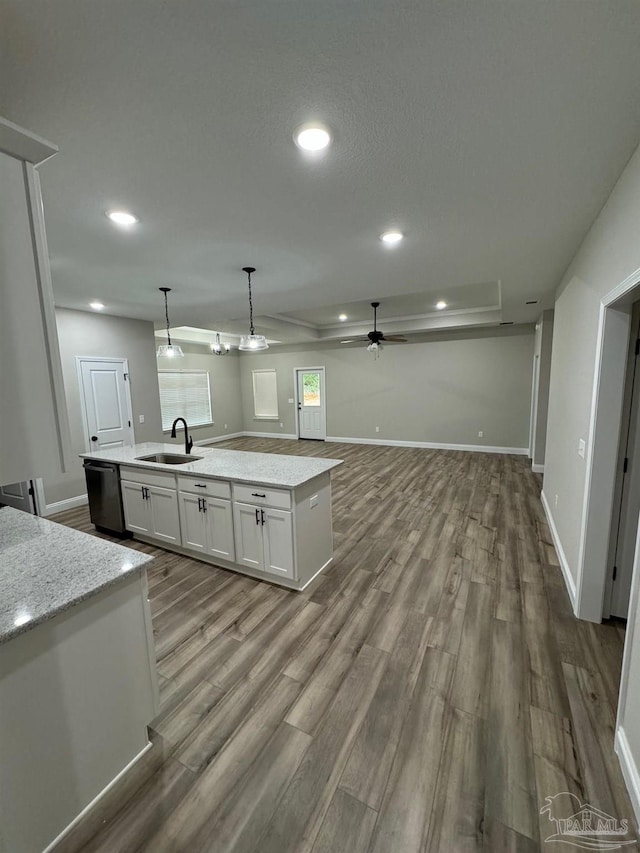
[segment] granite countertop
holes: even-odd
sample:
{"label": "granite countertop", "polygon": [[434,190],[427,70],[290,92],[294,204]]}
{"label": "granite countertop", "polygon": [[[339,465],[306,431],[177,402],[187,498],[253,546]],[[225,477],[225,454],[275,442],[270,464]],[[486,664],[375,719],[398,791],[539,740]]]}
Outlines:
{"label": "granite countertop", "polygon": [[154,558],[145,554],[9,507],[0,508],[0,643],[5,642],[47,620],[138,571]]}
{"label": "granite countertop", "polygon": [[190,454],[201,460],[175,465],[139,461],[136,457],[160,453],[184,453],[184,444],[143,443],[131,447],[117,448],[80,454],[82,457],[152,470],[166,471],[182,475],[195,475],[219,478],[236,482],[283,488],[295,488],[342,464],[342,460],[324,458],[282,455],[220,449],[195,446]]}

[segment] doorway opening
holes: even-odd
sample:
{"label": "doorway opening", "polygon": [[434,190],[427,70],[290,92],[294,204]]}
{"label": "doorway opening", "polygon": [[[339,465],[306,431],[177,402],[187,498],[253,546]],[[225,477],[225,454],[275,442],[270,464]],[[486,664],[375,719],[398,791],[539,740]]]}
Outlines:
{"label": "doorway opening", "polygon": [[298,439],[326,440],[326,406],[325,383],[325,367],[295,368],[294,386],[296,391],[296,407],[297,411],[296,428]]}
{"label": "doorway opening", "polygon": [[635,302],[632,309],[631,324],[625,382],[611,525],[608,566],[613,568],[607,572],[603,609],[603,618],[614,617],[627,620],[640,508],[640,302]]}
{"label": "doorway opening", "polygon": [[585,486],[577,574],[575,612],[578,618],[599,622],[608,614],[605,609],[605,594],[614,570],[610,560],[620,439],[623,428],[623,403],[627,369],[633,305],[640,299],[640,271],[637,271],[607,295],[601,302],[598,329],[594,381],[586,457]]}

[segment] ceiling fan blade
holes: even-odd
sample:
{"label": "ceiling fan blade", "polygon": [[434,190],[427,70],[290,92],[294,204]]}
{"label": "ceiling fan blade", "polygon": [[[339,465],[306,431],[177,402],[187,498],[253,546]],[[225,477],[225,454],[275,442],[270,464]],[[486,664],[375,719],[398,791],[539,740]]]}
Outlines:
{"label": "ceiling fan blade", "polygon": [[407,339],[403,337],[399,336],[385,336],[383,340],[389,342],[407,342]]}

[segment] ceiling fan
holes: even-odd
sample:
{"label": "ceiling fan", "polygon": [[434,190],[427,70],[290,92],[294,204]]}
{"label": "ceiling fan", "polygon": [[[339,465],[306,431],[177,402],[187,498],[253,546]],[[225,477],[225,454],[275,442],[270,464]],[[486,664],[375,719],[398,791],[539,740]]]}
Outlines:
{"label": "ceiling fan", "polygon": [[367,349],[372,352],[377,356],[381,348],[381,344],[389,342],[397,343],[408,342],[405,337],[393,335],[385,336],[383,332],[377,329],[377,309],[381,303],[376,301],[371,303],[374,313],[374,329],[368,333],[366,337],[358,338],[342,342],[345,343],[351,343],[359,340],[364,341],[369,341]]}

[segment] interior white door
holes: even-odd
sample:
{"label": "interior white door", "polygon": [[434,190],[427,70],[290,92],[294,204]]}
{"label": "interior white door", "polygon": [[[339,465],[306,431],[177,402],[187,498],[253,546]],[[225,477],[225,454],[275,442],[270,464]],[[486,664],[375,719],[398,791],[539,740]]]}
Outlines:
{"label": "interior white door", "polygon": [[326,421],[324,375],[324,369],[297,369],[298,417],[298,435],[300,439],[326,440]]}
{"label": "interior white door", "polygon": [[33,485],[32,481],[25,481],[3,486],[0,486],[0,505],[6,505],[34,514],[35,510],[33,498]]}
{"label": "interior white door", "polygon": [[131,410],[126,361],[122,359],[108,360],[78,358],[80,384],[85,416],[85,424],[88,440],[87,450],[107,449],[133,445],[133,435]]}

